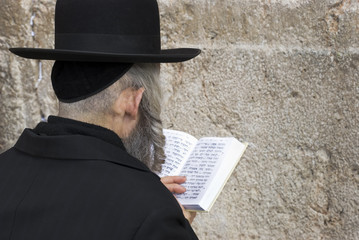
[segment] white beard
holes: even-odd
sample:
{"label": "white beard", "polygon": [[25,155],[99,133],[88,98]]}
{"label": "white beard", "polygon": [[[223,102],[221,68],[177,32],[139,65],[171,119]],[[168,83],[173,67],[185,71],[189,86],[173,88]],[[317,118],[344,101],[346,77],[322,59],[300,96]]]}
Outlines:
{"label": "white beard", "polygon": [[151,137],[149,122],[146,118],[140,117],[140,119],[134,130],[131,132],[130,136],[122,140],[123,143],[128,153],[142,162],[149,168],[151,169],[154,163],[153,146],[153,141]]}

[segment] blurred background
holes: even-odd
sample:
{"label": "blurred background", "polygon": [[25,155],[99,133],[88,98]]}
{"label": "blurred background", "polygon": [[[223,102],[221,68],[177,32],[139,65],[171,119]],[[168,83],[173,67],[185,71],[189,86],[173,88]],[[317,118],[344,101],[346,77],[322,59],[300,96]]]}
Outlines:
{"label": "blurred background", "polygon": [[[359,34],[359,0],[160,0],[162,48],[183,47],[201,48],[203,52],[200,56],[188,62],[162,65],[161,77],[164,91],[163,117],[164,127],[186,131],[197,137],[210,136],[233,136],[250,144],[210,213],[198,214],[193,225],[200,239],[359,239]],[[21,59],[8,51],[8,47],[30,47],[53,48],[54,29],[53,20],[55,0],[0,0],[0,153],[12,146],[24,128],[31,128],[49,115],[57,113],[57,102],[51,88],[50,73],[53,62]]]}

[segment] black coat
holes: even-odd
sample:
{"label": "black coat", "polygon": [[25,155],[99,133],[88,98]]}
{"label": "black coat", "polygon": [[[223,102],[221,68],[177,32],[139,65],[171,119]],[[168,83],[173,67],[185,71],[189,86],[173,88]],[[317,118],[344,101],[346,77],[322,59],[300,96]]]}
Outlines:
{"label": "black coat", "polygon": [[187,220],[183,216],[181,209],[172,195],[164,186],[158,177],[139,161],[131,156],[122,148],[96,137],[82,134],[62,134],[46,135],[37,133],[32,130],[27,129],[23,133],[14,147],[0,155],[0,240],[25,240],[29,239],[44,240],[101,239],[105,240],[116,239],[197,239]]}

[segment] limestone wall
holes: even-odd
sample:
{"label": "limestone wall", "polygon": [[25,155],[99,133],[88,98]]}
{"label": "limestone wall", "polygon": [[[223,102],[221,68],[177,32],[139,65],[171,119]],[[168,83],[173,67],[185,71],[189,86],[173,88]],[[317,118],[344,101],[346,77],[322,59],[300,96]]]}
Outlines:
{"label": "limestone wall", "polygon": [[[247,151],[209,214],[199,214],[194,223],[194,228],[201,239],[359,239],[359,36],[359,0],[352,0],[160,0],[162,31],[162,42],[165,48],[176,47],[199,47],[204,51],[198,58],[184,63],[163,65],[162,79],[165,93],[163,118],[166,127],[187,131],[198,137],[205,136],[233,136],[250,143]],[[6,51],[9,46],[28,46],[52,48],[54,0],[0,0],[0,123],[0,147],[2,151],[11,146],[24,127],[32,127],[43,117],[56,113],[56,106],[49,79],[50,62],[22,60]]]}

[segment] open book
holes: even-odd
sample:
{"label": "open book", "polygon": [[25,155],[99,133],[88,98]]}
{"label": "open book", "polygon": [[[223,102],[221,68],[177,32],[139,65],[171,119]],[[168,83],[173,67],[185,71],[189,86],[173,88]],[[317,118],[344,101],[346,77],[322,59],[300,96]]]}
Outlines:
{"label": "open book", "polygon": [[185,193],[176,195],[177,199],[187,210],[200,211],[209,211],[234,169],[246,148],[248,144],[244,144],[232,137],[221,138],[217,137],[206,137],[198,140],[194,137],[184,132],[172,130],[164,129],[164,134],[166,138],[165,153],[167,157],[166,161],[163,165],[160,177],[182,175],[187,177],[187,181],[182,185],[187,189]]}

